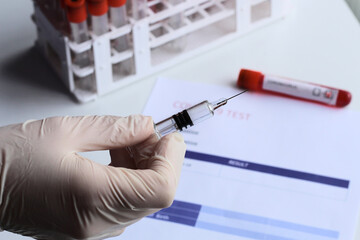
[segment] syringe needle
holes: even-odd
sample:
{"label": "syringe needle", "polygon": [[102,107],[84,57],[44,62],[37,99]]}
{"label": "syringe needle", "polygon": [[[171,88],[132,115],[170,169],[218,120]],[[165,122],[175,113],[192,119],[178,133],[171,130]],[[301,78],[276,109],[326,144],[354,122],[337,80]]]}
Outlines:
{"label": "syringe needle", "polygon": [[240,95],[248,91],[249,90],[245,90],[231,97],[226,99],[226,101],[227,101]]}
{"label": "syringe needle", "polygon": [[245,90],[231,97],[226,99],[224,98],[218,100],[212,103],[212,105],[214,109],[215,110],[220,107],[226,104],[227,104],[228,100],[229,100],[238,96],[246,92],[248,90]]}

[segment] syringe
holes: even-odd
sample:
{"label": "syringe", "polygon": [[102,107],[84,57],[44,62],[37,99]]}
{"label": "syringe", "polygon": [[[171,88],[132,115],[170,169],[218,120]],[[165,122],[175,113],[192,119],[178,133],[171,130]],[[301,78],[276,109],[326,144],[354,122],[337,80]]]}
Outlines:
{"label": "syringe", "polygon": [[181,131],[199,123],[213,116],[215,110],[224,105],[231,99],[240,95],[246,92],[248,90],[245,90],[227,99],[223,98],[211,103],[206,100],[197,104],[174,115],[155,124],[155,132],[160,138],[170,133],[177,131]]}

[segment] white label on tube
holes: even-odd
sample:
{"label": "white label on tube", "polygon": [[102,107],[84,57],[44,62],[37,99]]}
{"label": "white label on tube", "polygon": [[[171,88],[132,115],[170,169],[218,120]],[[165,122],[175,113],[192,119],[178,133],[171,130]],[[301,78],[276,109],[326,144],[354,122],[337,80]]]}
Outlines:
{"label": "white label on tube", "polygon": [[286,79],[273,76],[265,76],[263,83],[263,89],[279,93],[281,93],[296,97],[302,98],[310,100],[313,100],[335,106],[338,94],[338,90],[328,88],[304,82],[293,80]]}

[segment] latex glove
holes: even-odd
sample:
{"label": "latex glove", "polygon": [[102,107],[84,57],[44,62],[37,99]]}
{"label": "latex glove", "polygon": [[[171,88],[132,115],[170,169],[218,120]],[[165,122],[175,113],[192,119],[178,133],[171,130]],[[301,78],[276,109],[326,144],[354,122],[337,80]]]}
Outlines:
{"label": "latex glove", "polygon": [[[185,146],[182,136],[178,133],[167,135],[160,140],[154,135],[153,122],[150,117],[132,116],[125,118],[109,116],[88,116],[86,117],[59,117],[27,122],[0,128],[0,225],[2,229],[41,239],[100,239],[121,234],[125,227],[154,212],[171,205],[178,182],[185,151]],[[79,152],[100,150],[111,149],[111,166],[106,166],[96,163],[77,154]],[[126,149],[126,146],[132,146],[132,157]]]}

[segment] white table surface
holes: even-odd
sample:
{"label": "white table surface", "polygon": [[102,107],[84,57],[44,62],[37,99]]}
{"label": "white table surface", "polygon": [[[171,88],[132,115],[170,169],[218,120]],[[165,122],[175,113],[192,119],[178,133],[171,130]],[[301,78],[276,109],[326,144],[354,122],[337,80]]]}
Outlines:
{"label": "white table surface", "polygon": [[[157,77],[159,76],[191,81],[215,83],[234,86],[240,68],[247,68],[336,87],[348,90],[352,93],[352,101],[348,108],[360,112],[360,25],[346,4],[344,0],[292,0],[293,10],[285,19],[258,30],[218,48],[154,75],[125,88],[118,90],[100,98],[97,101],[85,104],[77,104],[62,84],[36,50],[32,48],[36,37],[35,26],[29,18],[33,11],[32,0],[18,0],[16,1],[7,1],[0,10],[0,126],[24,121],[28,119],[38,119],[51,116],[70,115],[87,115],[91,114],[102,115],[108,114],[125,116],[130,114],[141,113]],[[29,239],[3,231],[0,235],[0,239]],[[93,155],[96,161],[103,161],[96,158],[101,155]],[[359,233],[356,239],[360,239]]]}

